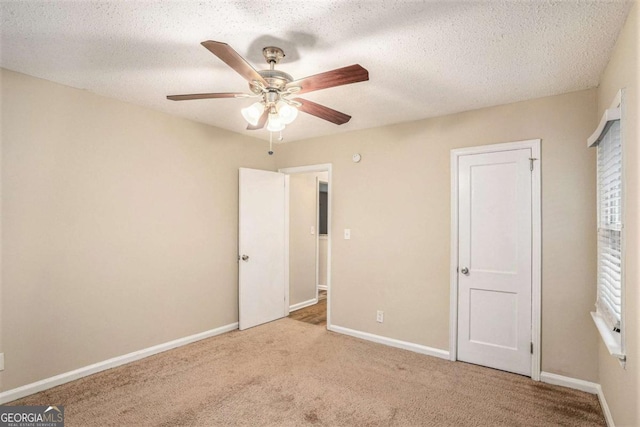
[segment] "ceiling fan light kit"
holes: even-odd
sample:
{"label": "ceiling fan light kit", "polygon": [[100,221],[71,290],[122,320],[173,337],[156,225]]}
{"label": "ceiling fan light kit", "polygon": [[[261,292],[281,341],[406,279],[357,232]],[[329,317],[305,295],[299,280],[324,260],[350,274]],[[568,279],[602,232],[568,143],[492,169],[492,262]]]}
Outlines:
{"label": "ceiling fan light kit", "polygon": [[298,109],[294,106],[285,102],[281,101],[277,105],[277,109],[280,117],[284,123],[286,125],[290,124],[297,118],[298,114]]}
{"label": "ceiling fan light kit", "polygon": [[264,105],[260,102],[256,102],[248,107],[241,109],[241,113],[244,119],[251,125],[256,126],[264,110]]}
{"label": "ceiling fan light kit", "polygon": [[273,106],[272,108],[272,112],[269,113],[267,128],[270,132],[278,132],[284,130],[285,125],[278,113]]}
{"label": "ceiling fan light kit", "polygon": [[[200,43],[248,81],[251,93],[212,93],[166,96],[170,100],[178,101],[187,100],[221,98],[260,98],[257,102],[241,110],[241,114],[248,124],[247,130],[258,130],[266,127],[269,132],[281,132],[297,118],[299,110],[338,125],[346,123],[350,120],[351,116],[301,98],[289,98],[293,95],[369,80],[368,71],[357,64],[297,80],[287,73],[274,68],[285,55],[282,49],[272,46],[263,48],[263,55],[270,69],[257,71],[243,58],[226,43],[210,41]],[[271,145],[268,154],[274,154]],[[273,141],[270,134],[270,143]]]}

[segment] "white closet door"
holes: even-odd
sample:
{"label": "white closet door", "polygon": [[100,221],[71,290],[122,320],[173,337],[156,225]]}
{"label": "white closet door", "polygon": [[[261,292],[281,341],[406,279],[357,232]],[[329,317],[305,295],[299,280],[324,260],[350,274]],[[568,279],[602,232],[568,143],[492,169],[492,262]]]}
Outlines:
{"label": "white closet door", "polygon": [[529,149],[516,150],[461,156],[459,160],[459,254],[458,289],[458,359],[468,362],[526,375],[531,375],[532,241],[532,178],[529,159],[532,155]]}

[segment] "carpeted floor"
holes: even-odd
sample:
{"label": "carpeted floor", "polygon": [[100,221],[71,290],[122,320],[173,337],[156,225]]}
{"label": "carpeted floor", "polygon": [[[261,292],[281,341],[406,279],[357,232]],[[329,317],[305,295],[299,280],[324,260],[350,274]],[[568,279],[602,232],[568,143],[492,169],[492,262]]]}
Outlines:
{"label": "carpeted floor", "polygon": [[446,361],[329,332],[323,328],[286,318],[244,331],[235,331],[87,377],[14,402],[11,404],[61,404],[65,406],[66,426],[124,425],[129,426],[183,426],[252,425],[297,426],[301,425],[352,426],[604,426],[605,422],[596,396],[573,390],[534,382],[525,377],[468,364]]}

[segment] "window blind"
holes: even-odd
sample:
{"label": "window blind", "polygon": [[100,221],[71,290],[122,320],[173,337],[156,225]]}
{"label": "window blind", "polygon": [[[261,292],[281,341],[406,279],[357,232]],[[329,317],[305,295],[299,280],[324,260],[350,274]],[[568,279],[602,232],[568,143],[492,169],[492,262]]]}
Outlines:
{"label": "window blind", "polygon": [[598,283],[597,308],[612,330],[619,332],[620,328],[622,306],[622,245],[621,239],[622,225],[622,149],[620,131],[620,121],[615,119],[602,137],[597,147],[598,235]]}

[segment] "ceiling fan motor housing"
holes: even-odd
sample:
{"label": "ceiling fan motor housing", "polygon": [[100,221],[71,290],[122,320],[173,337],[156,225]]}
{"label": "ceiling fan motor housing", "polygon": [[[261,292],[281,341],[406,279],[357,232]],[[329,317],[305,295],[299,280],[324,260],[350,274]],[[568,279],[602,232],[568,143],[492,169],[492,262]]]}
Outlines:
{"label": "ceiling fan motor housing", "polygon": [[[265,88],[269,91],[284,91],[286,85],[293,80],[292,76],[284,72],[274,69],[274,65],[279,63],[280,61],[285,55],[282,49],[274,46],[266,46],[262,52],[266,61],[270,66],[270,70],[262,70],[258,72],[267,83],[269,85]],[[253,93],[258,94],[263,93],[263,88],[256,84],[250,83],[250,88]]]}
{"label": "ceiling fan motor housing", "polygon": [[[257,72],[264,78],[264,79],[268,84],[267,90],[271,90],[284,91],[287,84],[293,81],[292,76],[282,71],[276,70],[261,70]],[[250,84],[251,91],[259,95],[262,91],[260,87],[256,87],[256,85]]]}

